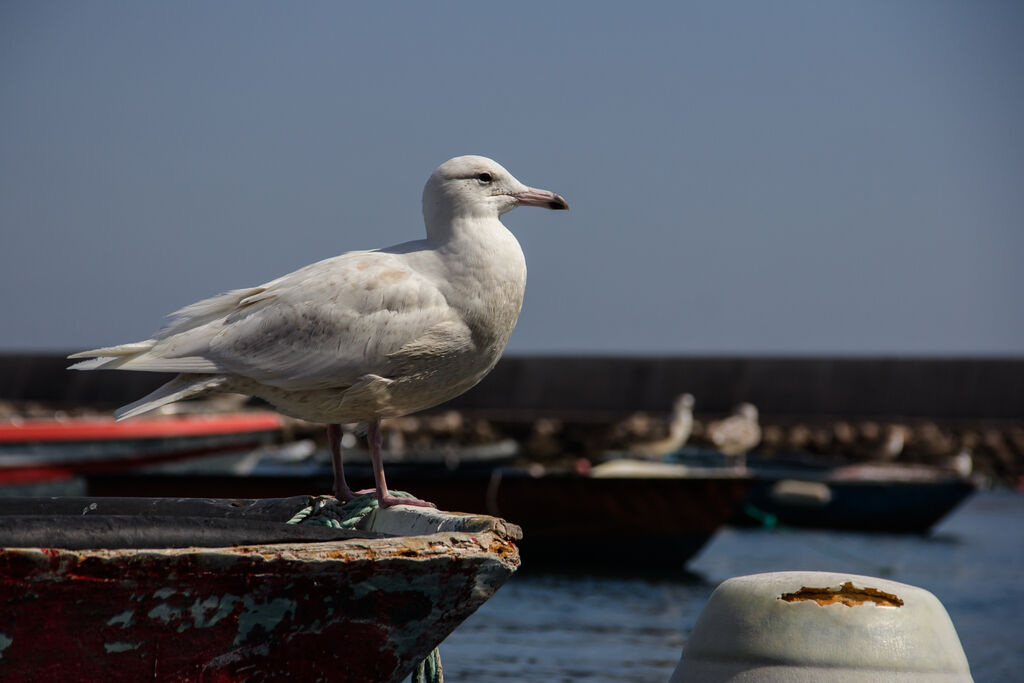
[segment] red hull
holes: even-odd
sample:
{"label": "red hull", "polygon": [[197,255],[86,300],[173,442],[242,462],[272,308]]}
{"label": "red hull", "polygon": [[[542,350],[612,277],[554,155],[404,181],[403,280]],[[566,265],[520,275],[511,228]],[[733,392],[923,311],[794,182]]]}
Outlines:
{"label": "red hull", "polygon": [[[364,531],[380,531],[390,536],[337,541],[225,547],[104,550],[72,550],[43,547],[0,547],[0,677],[5,681],[274,681],[283,680],[397,683],[507,579],[520,563],[513,541],[520,532],[499,520],[398,507],[372,514]],[[231,508],[247,501],[225,501]]]}
{"label": "red hull", "polygon": [[147,439],[270,431],[280,429],[282,425],[281,417],[275,413],[265,412],[231,414],[183,415],[162,417],[140,418],[119,422],[111,418],[90,418],[22,420],[0,424],[0,444],[56,442],[112,441]]}
{"label": "red hull", "polygon": [[111,418],[78,418],[63,420],[24,420],[0,424],[0,486],[66,480],[80,473],[114,471],[137,466],[255,448],[272,440],[282,427],[282,418],[274,412],[192,415],[146,418],[117,422]]}

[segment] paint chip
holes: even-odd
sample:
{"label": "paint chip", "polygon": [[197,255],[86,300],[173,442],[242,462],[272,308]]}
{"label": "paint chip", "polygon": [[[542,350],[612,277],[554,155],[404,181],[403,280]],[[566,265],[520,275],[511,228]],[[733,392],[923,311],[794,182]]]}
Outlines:
{"label": "paint chip", "polygon": [[143,644],[140,642],[127,642],[122,641],[118,642],[105,643],[104,647],[107,653],[120,653],[127,652],[138,649]]}
{"label": "paint chip", "polygon": [[120,625],[123,629],[131,625],[132,625],[135,609],[128,609],[123,612],[110,618],[106,623],[109,625]]}

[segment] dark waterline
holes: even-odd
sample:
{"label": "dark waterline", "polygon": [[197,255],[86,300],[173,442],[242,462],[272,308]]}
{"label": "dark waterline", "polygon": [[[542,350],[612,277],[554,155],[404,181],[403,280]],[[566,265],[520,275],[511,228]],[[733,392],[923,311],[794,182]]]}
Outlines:
{"label": "dark waterline", "polygon": [[915,536],[791,530],[722,530],[688,568],[674,577],[641,578],[575,577],[523,573],[516,576],[441,645],[446,682],[536,681],[666,682],[678,661],[683,645],[710,593],[725,578],[752,573],[800,569],[847,572],[886,578],[926,588],[943,602],[953,621],[967,655],[975,682],[1024,680],[1024,580],[1024,495],[1005,491],[977,493],[927,537]]}

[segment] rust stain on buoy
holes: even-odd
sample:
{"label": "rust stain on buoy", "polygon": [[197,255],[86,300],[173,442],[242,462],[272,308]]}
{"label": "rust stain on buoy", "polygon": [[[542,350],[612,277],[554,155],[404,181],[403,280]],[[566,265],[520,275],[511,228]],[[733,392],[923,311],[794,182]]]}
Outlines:
{"label": "rust stain on buoy", "polygon": [[788,602],[812,600],[820,605],[837,604],[842,604],[850,607],[866,603],[872,603],[884,606],[901,607],[905,603],[899,597],[870,587],[860,588],[855,587],[852,582],[846,581],[839,589],[827,588],[803,587],[796,592],[779,595],[779,599]]}

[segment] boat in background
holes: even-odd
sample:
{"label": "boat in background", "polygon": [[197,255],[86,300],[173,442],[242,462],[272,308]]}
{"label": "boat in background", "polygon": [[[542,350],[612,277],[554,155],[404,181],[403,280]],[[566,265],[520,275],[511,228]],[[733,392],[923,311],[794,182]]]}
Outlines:
{"label": "boat in background", "polygon": [[[527,567],[592,572],[611,570],[647,573],[653,570],[675,571],[682,568],[737,511],[752,484],[748,474],[716,471],[665,477],[663,473],[590,471],[587,464],[556,469],[539,465],[513,466],[474,461],[463,454],[454,470],[443,463],[421,464],[412,457],[387,463],[388,487],[414,493],[444,509],[511,519],[523,529],[524,539],[518,544]],[[119,472],[91,474],[86,479],[89,496],[119,496],[126,495],[259,498],[330,492],[333,472],[315,456],[304,462],[278,463],[271,457],[243,476],[227,472]],[[367,464],[345,462],[349,483],[372,482],[372,472]]]}
{"label": "boat in background", "polygon": [[89,472],[114,471],[157,463],[251,450],[272,443],[280,437],[284,419],[276,413],[267,410],[224,413],[190,413],[140,418],[119,422],[110,417],[76,417],[37,419],[9,419],[0,423],[0,486],[60,481]]}
{"label": "boat in background", "polygon": [[[387,473],[395,467],[409,466],[430,468],[437,467],[448,470],[484,469],[488,471],[496,467],[509,465],[520,454],[520,444],[512,439],[503,439],[495,442],[476,444],[461,444],[451,441],[432,442],[428,447],[405,448],[397,449],[384,447],[380,454]],[[368,449],[357,447],[346,447],[342,439],[342,455],[347,468],[349,464],[368,467],[372,464]],[[323,466],[331,466],[330,454],[327,449],[311,451],[312,460]],[[268,459],[281,460],[272,454],[268,454]]]}
{"label": "boat in background", "polygon": [[[737,516],[729,521],[736,526],[786,526],[823,529],[900,533],[925,533],[960,504],[978,488],[977,482],[969,476],[950,468],[911,464],[883,463],[849,464],[801,454],[770,458],[755,453],[748,454],[745,469],[753,479],[753,485]],[[709,448],[685,447],[666,457],[666,462],[698,468],[720,468],[724,471],[739,469],[727,457]]]}

